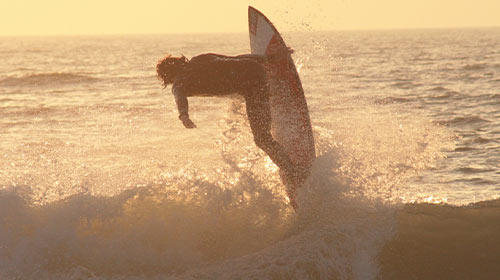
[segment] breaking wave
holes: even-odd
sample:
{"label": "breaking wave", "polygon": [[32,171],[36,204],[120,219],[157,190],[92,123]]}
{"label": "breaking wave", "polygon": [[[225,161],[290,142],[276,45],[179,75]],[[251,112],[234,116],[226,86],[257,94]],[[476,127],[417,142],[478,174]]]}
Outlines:
{"label": "breaking wave", "polygon": [[337,183],[328,173],[326,158],[320,158],[315,166],[307,187],[300,192],[301,212],[293,214],[280,193],[272,191],[254,174],[240,174],[239,181],[230,189],[223,186],[229,182],[215,182],[196,174],[196,170],[183,170],[183,175],[170,176],[166,181],[125,191],[116,196],[104,197],[81,193],[49,204],[35,206],[27,202],[21,188],[0,190],[0,245],[2,249],[0,271],[2,279],[166,279],[431,279],[435,277],[451,279],[492,279],[500,273],[495,264],[500,256],[500,201],[496,200],[459,207],[442,204],[409,204],[399,207],[356,198],[349,198],[342,194],[350,187]]}
{"label": "breaking wave", "polygon": [[5,279],[134,279],[146,277],[150,279],[178,278],[243,279],[287,279],[299,277],[303,279],[361,279],[377,273],[375,259],[378,247],[390,238],[392,225],[391,209],[376,203],[342,196],[347,187],[333,180],[329,156],[323,156],[316,161],[313,173],[300,195],[301,212],[296,216],[284,199],[282,188],[271,185],[256,174],[249,172],[235,173],[226,170],[221,177],[210,179],[193,169],[166,175],[161,181],[125,191],[115,196],[105,197],[82,193],[42,205],[29,204],[29,191],[22,188],[6,188],[0,192],[0,239],[1,255],[0,276]]}
{"label": "breaking wave", "polygon": [[[243,120],[242,105],[235,101],[232,116],[222,123],[224,136],[220,141],[221,153],[227,165],[212,175],[188,165],[175,172],[170,171],[128,188],[112,180],[112,173],[97,181],[113,185],[113,189],[126,189],[110,195],[101,195],[90,192],[95,186],[90,185],[72,186],[79,192],[49,200],[41,200],[35,186],[3,186],[0,197],[0,278],[5,279],[274,279],[375,279],[380,275],[397,274],[396,268],[387,267],[385,249],[393,244],[400,231],[400,204],[387,201],[387,196],[415,168],[425,168],[435,155],[434,145],[441,147],[441,137],[433,136],[421,140],[427,143],[424,150],[421,144],[407,143],[399,147],[407,152],[378,149],[376,155],[365,137],[372,130],[361,125],[366,119],[351,119],[359,131],[333,137],[333,131],[315,126],[318,155],[308,179],[298,195],[300,209],[296,214],[288,204],[276,169],[260,150],[255,149],[247,123]],[[371,126],[383,122],[386,131],[382,134],[386,142],[393,138],[391,133],[413,140],[420,132],[418,126],[405,132],[399,124],[388,126],[383,114],[378,114],[378,120],[369,115]],[[399,257],[388,258],[389,264],[399,262]],[[354,140],[347,137],[365,135]],[[407,165],[396,163],[403,160]],[[370,134],[376,141],[378,136]],[[346,141],[347,145],[337,141]]]}

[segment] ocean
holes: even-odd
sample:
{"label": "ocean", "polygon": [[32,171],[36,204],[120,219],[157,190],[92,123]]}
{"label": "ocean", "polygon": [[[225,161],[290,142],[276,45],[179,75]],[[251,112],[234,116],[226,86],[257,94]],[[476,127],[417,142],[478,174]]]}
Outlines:
{"label": "ocean", "polygon": [[232,55],[249,53],[248,34],[214,34],[30,37],[0,37],[0,279],[498,279],[500,272],[500,70],[500,28],[365,31],[291,32],[282,34],[294,51],[293,57],[301,77],[310,112],[318,157],[304,186],[298,191],[299,211],[295,213],[288,204],[276,167],[254,144],[241,98],[190,98],[191,117],[199,128],[187,130],[179,122],[170,88],[163,89],[155,74],[155,63],[167,54],[191,56],[209,52]]}

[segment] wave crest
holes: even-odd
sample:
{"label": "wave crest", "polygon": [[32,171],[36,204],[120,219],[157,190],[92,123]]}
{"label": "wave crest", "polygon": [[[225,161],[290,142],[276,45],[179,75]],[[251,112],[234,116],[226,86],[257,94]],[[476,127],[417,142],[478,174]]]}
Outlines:
{"label": "wave crest", "polygon": [[21,188],[0,191],[0,245],[3,249],[0,255],[0,276],[10,279],[18,277],[34,279],[46,272],[48,280],[56,273],[61,273],[79,267],[84,267],[96,275],[150,275],[180,273],[196,266],[205,265],[222,260],[252,253],[277,242],[285,233],[289,225],[289,212],[282,197],[261,185],[251,176],[241,176],[238,183],[230,190],[190,171],[184,170],[184,175],[167,177],[165,183],[129,190],[112,197],[104,197],[87,194],[78,194],[46,205],[34,206],[27,202],[25,194],[20,193]]}

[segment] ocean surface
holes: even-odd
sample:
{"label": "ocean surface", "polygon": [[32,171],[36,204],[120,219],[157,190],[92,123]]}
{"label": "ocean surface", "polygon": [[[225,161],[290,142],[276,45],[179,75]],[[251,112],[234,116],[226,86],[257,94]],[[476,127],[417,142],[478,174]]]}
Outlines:
{"label": "ocean surface", "polygon": [[299,70],[309,107],[318,156],[305,186],[299,190],[300,209],[296,214],[288,205],[276,166],[254,145],[241,98],[190,98],[191,117],[199,128],[188,130],[179,122],[170,88],[163,89],[155,74],[155,63],[166,54],[191,56],[208,52],[236,55],[250,52],[247,34],[213,34],[47,37],[0,37],[0,279],[498,279],[500,272],[500,76],[500,28],[424,30],[316,32],[290,32],[282,35],[295,52],[293,57]]}

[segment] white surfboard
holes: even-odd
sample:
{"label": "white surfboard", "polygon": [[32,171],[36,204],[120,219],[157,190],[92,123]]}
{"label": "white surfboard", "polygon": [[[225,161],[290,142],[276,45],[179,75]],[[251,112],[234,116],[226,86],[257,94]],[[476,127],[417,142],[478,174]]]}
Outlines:
{"label": "white surfboard", "polygon": [[279,51],[286,51],[288,54],[278,61],[268,66],[268,76],[271,94],[270,98],[272,119],[272,132],[273,136],[286,150],[293,162],[305,170],[309,170],[315,158],[315,150],[313,134],[307,105],[300,78],[297,71],[293,60],[284,41],[279,33],[272,23],[259,11],[249,5],[248,13],[251,53],[266,56],[274,54]]}

